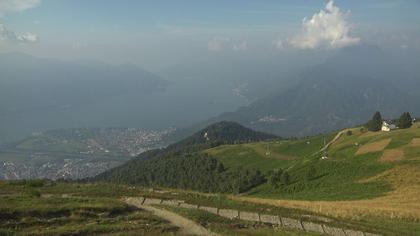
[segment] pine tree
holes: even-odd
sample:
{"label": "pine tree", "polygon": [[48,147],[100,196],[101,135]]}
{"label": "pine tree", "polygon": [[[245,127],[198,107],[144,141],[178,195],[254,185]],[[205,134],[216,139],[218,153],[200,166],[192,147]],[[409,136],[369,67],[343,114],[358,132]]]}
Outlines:
{"label": "pine tree", "polygon": [[379,111],[377,111],[372,118],[366,125],[368,130],[371,131],[375,132],[381,130],[382,124],[382,117]]}
{"label": "pine tree", "polygon": [[287,186],[288,185],[290,181],[290,177],[287,171],[284,171],[281,176],[281,181],[284,186]]}
{"label": "pine tree", "polygon": [[412,126],[412,118],[409,112],[404,112],[400,117],[398,121],[398,124],[399,128],[404,129],[408,128]]}

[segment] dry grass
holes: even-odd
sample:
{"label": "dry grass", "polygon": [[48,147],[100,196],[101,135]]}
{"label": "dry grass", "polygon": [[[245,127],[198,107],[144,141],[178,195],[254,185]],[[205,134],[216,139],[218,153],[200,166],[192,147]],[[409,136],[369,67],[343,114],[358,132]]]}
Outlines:
{"label": "dry grass", "polygon": [[382,134],[382,131],[378,132],[380,133],[376,132],[368,131],[366,132],[359,136],[363,138],[365,137],[369,137],[378,136],[378,134]]}
{"label": "dry grass", "polygon": [[412,147],[420,147],[420,138],[412,138],[414,139],[410,142],[409,146]]}
{"label": "dry grass", "polygon": [[361,181],[362,182],[378,181],[379,180],[386,181],[393,185],[395,190],[384,196],[372,199],[349,201],[310,201],[288,200],[280,200],[266,199],[247,197],[231,197],[237,200],[256,203],[269,204],[276,206],[293,208],[309,210],[317,213],[336,217],[357,218],[364,216],[377,216],[393,218],[413,219],[420,220],[420,168],[415,166],[406,165],[400,166],[384,172],[374,177]]}
{"label": "dry grass", "polygon": [[370,143],[368,143],[360,147],[356,153],[356,155],[360,155],[374,152],[383,151],[388,144],[390,143],[391,139],[389,138],[387,139],[386,139]]}
{"label": "dry grass", "polygon": [[401,149],[388,149],[384,151],[383,154],[379,160],[381,162],[388,162],[399,161],[404,159],[404,151]]}

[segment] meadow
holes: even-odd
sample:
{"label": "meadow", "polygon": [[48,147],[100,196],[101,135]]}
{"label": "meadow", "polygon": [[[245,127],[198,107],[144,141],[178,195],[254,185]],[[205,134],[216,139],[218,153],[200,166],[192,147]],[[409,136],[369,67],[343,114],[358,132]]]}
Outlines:
{"label": "meadow", "polygon": [[[33,180],[29,181],[0,182],[0,235],[96,235],[100,234],[115,235],[176,235],[178,230],[177,228],[145,211],[140,210],[124,203],[110,194],[101,195],[105,192],[111,193],[112,189],[109,187],[104,191],[95,193],[91,192],[85,196],[76,196],[70,193],[69,185],[43,181]],[[83,189],[80,193],[88,190],[90,186],[75,185],[75,189]]]}

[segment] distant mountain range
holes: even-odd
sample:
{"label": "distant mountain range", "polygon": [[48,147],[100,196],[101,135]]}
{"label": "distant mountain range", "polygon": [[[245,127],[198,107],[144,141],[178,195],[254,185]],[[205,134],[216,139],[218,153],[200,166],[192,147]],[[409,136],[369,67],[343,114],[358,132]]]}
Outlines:
{"label": "distant mountain range", "polygon": [[409,111],[417,115],[420,114],[420,75],[415,64],[403,64],[391,54],[384,52],[378,47],[364,45],[346,48],[337,52],[336,54],[319,65],[310,67],[302,71],[296,76],[298,80],[295,85],[285,90],[273,93],[233,112],[227,112],[195,126],[191,130],[198,129],[208,124],[222,120],[229,120],[238,122],[245,126],[258,130],[274,133],[281,136],[305,136],[352,126],[364,123],[376,111],[381,111],[385,117],[398,117],[403,111]]}
{"label": "distant mountain range", "polygon": [[160,77],[133,65],[114,66],[97,62],[72,62],[41,58],[19,53],[0,54],[0,115],[1,119],[0,126],[0,142],[13,140],[39,130],[74,127],[99,126],[129,126],[121,122],[121,115],[134,117],[134,120],[142,112],[137,104],[146,97],[164,90],[169,83]]}

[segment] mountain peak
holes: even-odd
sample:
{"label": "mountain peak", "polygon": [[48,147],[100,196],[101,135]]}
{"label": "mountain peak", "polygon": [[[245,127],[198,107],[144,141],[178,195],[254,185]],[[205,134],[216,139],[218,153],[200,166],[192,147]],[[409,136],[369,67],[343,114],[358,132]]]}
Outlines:
{"label": "mountain peak", "polygon": [[241,143],[255,141],[260,141],[278,138],[278,136],[257,131],[248,128],[238,123],[231,121],[219,121],[221,122],[214,123],[201,130],[197,132],[191,136],[179,142],[185,145],[197,144],[212,143],[226,143],[224,144]]}

